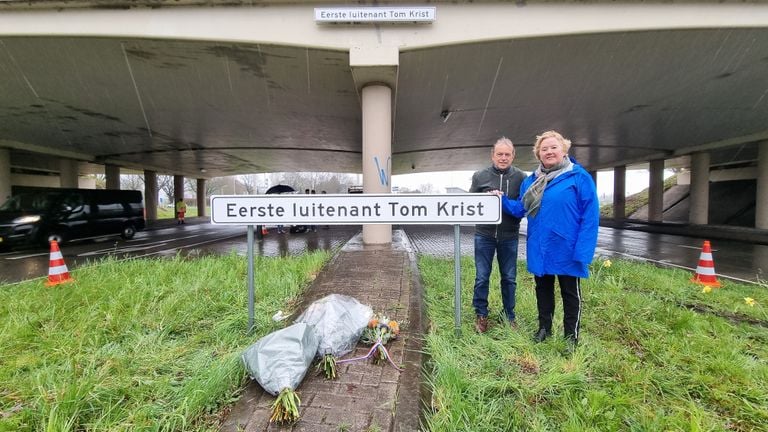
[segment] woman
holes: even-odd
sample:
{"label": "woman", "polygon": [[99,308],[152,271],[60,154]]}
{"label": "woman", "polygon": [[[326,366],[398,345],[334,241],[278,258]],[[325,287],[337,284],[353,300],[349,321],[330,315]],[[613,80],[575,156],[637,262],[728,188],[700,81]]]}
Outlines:
{"label": "woman", "polygon": [[599,221],[599,204],[593,179],[583,168],[568,157],[571,142],[555,131],[547,131],[537,137],[533,151],[540,164],[536,170],[522,182],[518,201],[502,197],[504,211],[517,217],[527,216],[528,220],[527,237],[527,268],[535,277],[539,327],[534,337],[535,342],[541,342],[551,335],[555,307],[554,286],[556,276],[559,283],[563,302],[563,320],[564,334],[570,350],[578,344],[581,306],[580,278],[588,278],[588,267],[592,260],[596,246]]}

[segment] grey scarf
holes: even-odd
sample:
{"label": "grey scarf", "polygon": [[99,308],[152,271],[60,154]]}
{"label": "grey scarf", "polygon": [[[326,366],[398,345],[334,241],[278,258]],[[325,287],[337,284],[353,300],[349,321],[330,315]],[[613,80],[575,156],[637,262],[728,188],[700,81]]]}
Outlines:
{"label": "grey scarf", "polygon": [[522,197],[523,205],[527,212],[527,217],[535,217],[539,210],[543,194],[546,187],[549,182],[559,176],[573,169],[573,164],[567,154],[561,163],[550,168],[545,168],[540,164],[535,173],[536,179]]}

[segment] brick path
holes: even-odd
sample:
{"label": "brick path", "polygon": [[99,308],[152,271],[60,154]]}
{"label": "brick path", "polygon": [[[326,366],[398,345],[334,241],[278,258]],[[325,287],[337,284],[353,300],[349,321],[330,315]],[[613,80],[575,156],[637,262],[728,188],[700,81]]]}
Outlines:
{"label": "brick path", "polygon": [[[338,379],[331,381],[309,370],[297,390],[302,400],[300,411],[301,419],[295,424],[282,426],[268,422],[274,397],[263,391],[255,381],[251,382],[223,425],[221,431],[310,431],[314,432],[333,431],[419,431],[422,329],[421,312],[421,291],[413,253],[403,231],[393,230],[393,245],[379,246],[364,246],[360,234],[350,240],[318,276],[306,293],[298,312],[304,311],[310,303],[332,293],[348,295],[401,323],[401,336],[387,344],[394,363],[405,367],[402,373],[387,363],[372,364],[366,360],[340,365]],[[370,348],[360,344],[347,358],[365,355]]]}

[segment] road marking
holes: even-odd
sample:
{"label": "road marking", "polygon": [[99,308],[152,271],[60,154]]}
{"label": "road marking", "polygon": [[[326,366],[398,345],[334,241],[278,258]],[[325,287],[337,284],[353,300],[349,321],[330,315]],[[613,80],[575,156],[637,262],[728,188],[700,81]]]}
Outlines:
{"label": "road marking", "polygon": [[141,258],[154,255],[173,252],[177,250],[184,249],[190,249],[194,247],[206,244],[218,242],[220,241],[242,236],[242,233],[237,233],[239,234],[229,236],[221,237],[213,239],[206,241],[186,245],[182,248],[175,248],[167,249],[142,255],[137,255],[132,258]]}
{"label": "road marking", "polygon": [[24,255],[13,257],[8,257],[4,259],[11,260],[15,260],[24,259],[32,257],[42,256],[49,255],[50,252],[43,252],[41,253]]}
{"label": "road marking", "polygon": [[111,252],[118,253],[125,253],[144,250],[162,246],[167,245],[167,241],[162,243],[139,246],[124,247],[116,248],[112,248],[99,250],[83,253],[76,255],[79,257],[86,257],[90,256],[107,254]]}

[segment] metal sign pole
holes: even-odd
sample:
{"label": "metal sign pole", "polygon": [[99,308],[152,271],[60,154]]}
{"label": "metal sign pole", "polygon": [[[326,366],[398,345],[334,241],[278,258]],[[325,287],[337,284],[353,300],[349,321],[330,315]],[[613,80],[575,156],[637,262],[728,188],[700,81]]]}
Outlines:
{"label": "metal sign pole", "polygon": [[247,225],[247,263],[248,295],[248,307],[249,313],[248,328],[247,332],[251,333],[254,327],[254,248],[253,246],[254,242],[254,225]]}
{"label": "metal sign pole", "polygon": [[455,297],[454,301],[455,313],[454,311],[455,319],[455,335],[460,338],[461,334],[461,314],[460,310],[461,306],[461,271],[460,226],[459,224],[454,224],[454,257],[455,279]]}

